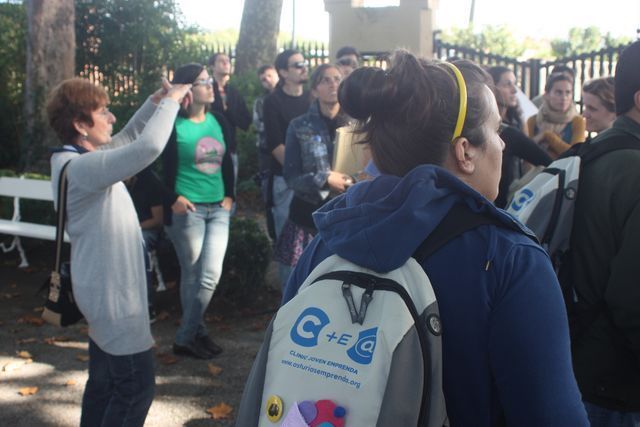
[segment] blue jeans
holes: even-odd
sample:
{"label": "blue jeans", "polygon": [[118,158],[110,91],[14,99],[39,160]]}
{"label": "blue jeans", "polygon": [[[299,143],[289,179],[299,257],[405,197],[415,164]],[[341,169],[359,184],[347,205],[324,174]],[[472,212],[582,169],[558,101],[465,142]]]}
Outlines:
{"label": "blue jeans", "polygon": [[277,175],[273,177],[273,184],[272,191],[273,205],[272,210],[275,228],[276,239],[279,238],[280,234],[289,215],[289,209],[293,195],[293,190],[289,189],[288,185],[283,177]]}
{"label": "blue jeans", "polygon": [[183,215],[172,214],[172,225],[167,227],[167,233],[175,248],[181,271],[180,293],[182,310],[182,319],[176,335],[175,343],[184,346],[190,344],[198,337],[206,336],[207,332],[203,317],[220,278],[229,235],[230,213],[216,203],[195,204],[197,210]]}
{"label": "blue jeans", "polygon": [[153,400],[155,388],[155,379],[152,349],[136,354],[120,356],[111,355],[103,351],[90,339],[89,344],[89,377],[84,391],[80,427],[119,426],[143,426],[149,409]]}
{"label": "blue jeans", "polygon": [[607,409],[588,402],[584,402],[585,408],[587,412],[591,427],[640,427],[640,412],[623,412]]}

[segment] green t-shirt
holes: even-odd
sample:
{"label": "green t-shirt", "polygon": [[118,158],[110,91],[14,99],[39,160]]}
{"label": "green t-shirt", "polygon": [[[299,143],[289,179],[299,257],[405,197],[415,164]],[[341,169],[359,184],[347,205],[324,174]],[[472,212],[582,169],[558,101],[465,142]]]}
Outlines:
{"label": "green t-shirt", "polygon": [[175,191],[195,203],[211,203],[220,201],[225,197],[222,173],[222,161],[226,148],[221,127],[212,114],[206,113],[205,120],[200,123],[196,123],[186,118],[178,117],[175,124],[177,137],[178,157],[178,164]]}

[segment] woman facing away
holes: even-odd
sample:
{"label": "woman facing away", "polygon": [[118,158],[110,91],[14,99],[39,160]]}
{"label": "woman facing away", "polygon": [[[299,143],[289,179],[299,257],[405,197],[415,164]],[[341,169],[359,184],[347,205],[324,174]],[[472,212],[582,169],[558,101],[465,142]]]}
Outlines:
{"label": "woman facing away", "polygon": [[524,174],[524,162],[536,166],[547,166],[551,161],[550,155],[522,132],[522,122],[520,109],[516,95],[517,91],[515,74],[508,68],[503,66],[497,66],[487,69],[495,85],[495,95],[502,123],[499,134],[505,145],[502,162],[502,171],[499,186],[499,192],[494,205],[504,209],[509,201],[510,187],[514,180],[521,178]]}
{"label": "woman facing away", "polygon": [[[395,53],[390,69],[364,68],[356,70],[342,83],[339,92],[340,104],[347,114],[358,120],[376,164],[382,174],[373,180],[360,182],[319,209],[313,216],[319,233],[303,253],[289,280],[283,302],[290,300],[315,266],[333,254],[378,272],[389,272],[403,265],[456,204],[464,204],[474,211],[494,218],[498,223],[479,226],[451,240],[421,264],[430,278],[437,298],[442,324],[443,387],[449,419],[452,426],[588,426],[588,421],[572,371],[567,317],[558,282],[546,252],[521,230],[521,225],[491,202],[497,197],[504,144],[498,134],[501,121],[489,76],[475,64],[465,61],[454,62],[462,76],[458,77],[449,64],[429,62],[402,51]],[[462,87],[466,87],[466,111],[464,107]]]}
{"label": "woman facing away", "polygon": [[598,133],[610,128],[613,124],[616,118],[614,81],[614,77],[602,77],[586,82],[583,87],[583,102],[584,108],[582,114],[585,120],[587,132],[592,133],[593,132]]}
{"label": "woman facing away", "polygon": [[348,118],[341,110],[338,101],[338,88],[342,79],[340,71],[332,64],[322,64],[313,73],[310,80],[311,94],[314,99],[307,113],[293,120],[288,127],[285,146],[285,159],[283,174],[288,186],[295,192],[289,210],[289,216],[276,245],[275,256],[280,263],[289,267],[283,277],[284,284],[291,269],[296,263],[303,250],[317,233],[312,218],[312,213],[327,201],[330,193],[337,194],[343,193],[353,182],[351,177],[332,170],[333,149],[337,129],[348,124]]}
{"label": "woman facing away", "polygon": [[538,113],[527,120],[527,133],[532,139],[548,152],[554,160],[576,143],[585,141],[585,126],[584,119],[578,114],[573,97],[573,80],[564,73],[555,73],[550,75],[545,85],[545,93]]}
{"label": "woman facing away", "polygon": [[165,89],[157,92],[138,110],[123,130],[112,138],[111,133],[116,119],[108,109],[109,99],[105,90],[84,79],[75,78],[64,81],[51,92],[47,107],[49,123],[64,144],[51,158],[51,173],[54,198],[57,205],[57,189],[61,169],[68,163],[67,230],[70,237],[74,297],[89,326],[89,375],[84,392],[80,426],[143,425],[154,394],[155,381],[152,352],[153,339],[150,332],[143,241],[134,205],[122,181],[134,175],[154,161],[161,153],[171,132],[171,126],[179,107],[179,103],[188,92],[190,85],[170,86],[164,81]]}
{"label": "woman facing away", "polygon": [[182,66],[176,70],[172,82],[176,84],[192,84],[192,102],[180,110],[168,142],[162,156],[163,163],[165,222],[167,233],[174,246],[180,266],[180,295],[182,316],[173,347],[173,353],[207,360],[222,352],[222,348],[209,337],[204,320],[204,315],[220,278],[229,235],[230,212],[234,198],[234,185],[233,164],[226,143],[228,136],[227,122],[221,114],[209,112],[207,107],[214,101],[213,81],[203,65],[194,63]]}

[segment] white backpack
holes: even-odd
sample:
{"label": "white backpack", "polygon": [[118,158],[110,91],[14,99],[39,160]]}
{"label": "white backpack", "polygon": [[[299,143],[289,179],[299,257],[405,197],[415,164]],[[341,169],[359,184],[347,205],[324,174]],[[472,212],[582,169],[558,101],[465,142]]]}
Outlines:
{"label": "white backpack", "polygon": [[412,257],[399,268],[387,273],[378,273],[355,264],[336,255],[331,256],[316,266],[301,286],[296,296],[279,309],[267,330],[263,346],[257,356],[245,388],[236,422],[237,426],[291,426],[321,425],[326,421],[335,427],[348,426],[412,426],[439,427],[449,425],[442,388],[441,326],[436,299],[431,284],[420,263],[453,238],[479,225],[501,223],[498,219],[473,212],[464,205],[456,205]]}

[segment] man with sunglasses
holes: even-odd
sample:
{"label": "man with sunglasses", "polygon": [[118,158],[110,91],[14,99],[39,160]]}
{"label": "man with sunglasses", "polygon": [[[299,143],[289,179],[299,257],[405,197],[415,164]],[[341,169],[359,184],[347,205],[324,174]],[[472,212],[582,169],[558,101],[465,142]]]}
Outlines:
{"label": "man with sunglasses", "polygon": [[236,137],[236,127],[247,131],[252,121],[252,116],[248,109],[244,99],[237,89],[228,84],[230,79],[231,67],[229,56],[224,53],[214,53],[209,60],[209,65],[213,78],[214,101],[211,105],[211,109],[224,115],[229,123],[229,141],[225,141],[231,153],[234,171],[234,182],[237,183],[238,167],[238,161]]}
{"label": "man with sunglasses", "polygon": [[[291,120],[305,113],[310,105],[310,97],[304,86],[308,79],[307,63],[301,53],[295,50],[286,49],[277,56],[274,64],[280,79],[276,88],[265,100],[263,105],[264,123],[267,147],[271,155],[270,168],[272,209],[276,238],[278,238],[289,213],[289,205],[294,194],[288,187],[283,177],[283,169],[285,150],[285,140],[287,128]],[[283,283],[286,282],[287,277],[282,277]]]}
{"label": "man with sunglasses", "polygon": [[356,48],[351,46],[344,46],[338,50],[336,54],[336,65],[340,71],[344,79],[352,72],[359,67],[360,54]]}

